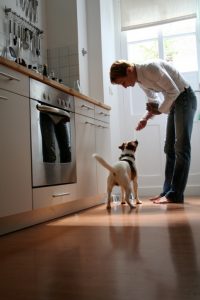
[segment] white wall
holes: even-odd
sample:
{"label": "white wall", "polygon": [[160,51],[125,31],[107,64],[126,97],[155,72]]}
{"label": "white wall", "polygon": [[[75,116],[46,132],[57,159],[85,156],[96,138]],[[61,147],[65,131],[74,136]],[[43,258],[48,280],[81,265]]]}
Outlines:
{"label": "white wall", "polygon": [[111,64],[119,57],[120,49],[120,41],[119,36],[120,28],[118,20],[118,16],[116,20],[116,16],[118,15],[119,7],[119,1],[113,0],[100,0],[101,24],[101,31],[102,53],[103,91],[104,95],[104,103],[105,103],[111,106],[111,150],[111,162],[117,161],[120,154],[118,147],[123,142],[123,136],[121,136],[121,127],[120,104],[119,91],[118,86],[110,84],[110,78],[109,73]]}
{"label": "white wall", "polygon": [[[126,51],[121,44],[124,38],[124,34],[120,30],[119,0],[108,1],[100,0],[101,20],[102,59],[103,80],[104,94],[104,102],[108,104],[112,107],[111,116],[111,139],[112,159],[117,159],[117,147],[121,141],[136,138],[139,140],[139,146],[136,155],[136,160],[139,176],[139,190],[141,196],[148,196],[156,194],[162,191],[162,187],[164,179],[165,159],[164,150],[166,115],[159,116],[150,121],[148,126],[142,132],[137,132],[134,130],[139,119],[144,113],[146,100],[144,94],[139,87],[131,88],[126,90],[121,87],[110,85],[109,76],[108,77],[110,64],[116,59],[122,58],[127,59]],[[192,140],[192,159],[186,194],[193,195],[200,195],[200,168],[199,147],[199,134],[200,122],[195,118]],[[198,88],[197,74],[185,74],[185,76],[194,88]]]}
{"label": "white wall", "polygon": [[53,0],[47,0],[46,11],[47,18],[48,36],[48,48],[52,48],[57,47],[63,47],[67,45],[73,44],[77,44],[78,37],[77,28],[76,2],[77,1],[71,0],[61,0],[57,1]]}
{"label": "white wall", "polygon": [[76,82],[79,80],[79,69],[78,46],[78,35],[77,14],[77,10],[76,1],[72,0],[62,0],[56,1],[52,0],[48,0],[46,4],[46,9],[45,13],[47,17],[47,49],[48,65],[49,73],[54,72],[55,77],[62,79],[64,84],[68,86],[73,88],[77,88]]}
{"label": "white wall", "polygon": [[[162,115],[154,117],[154,119],[148,122],[147,127],[143,130],[135,133],[135,137],[137,137],[139,144],[136,155],[136,160],[139,177],[139,187],[140,195],[145,196],[155,195],[161,192],[164,180],[165,166],[165,161],[164,146],[166,131],[166,115],[162,114]],[[135,89],[129,88],[123,92],[124,96],[123,115],[124,120],[122,130],[129,140],[132,135],[130,128],[134,129],[138,121],[145,112],[146,97],[139,87],[136,85]],[[198,112],[195,117],[191,144],[192,148],[191,157],[191,163],[188,181],[185,193],[187,195],[200,195],[200,167],[199,146],[200,140],[199,133],[200,123],[197,119]],[[187,73],[183,74],[194,90],[198,89],[198,75],[197,71],[192,73]],[[124,52],[122,57],[126,59],[127,57]]]}
{"label": "white wall", "polygon": [[88,59],[89,81],[89,94],[92,98],[96,99],[101,102],[104,102],[103,88],[102,67],[102,53],[101,34],[101,30],[100,7],[100,0],[86,0],[87,20],[88,45]]}
{"label": "white wall", "polygon": [[[88,66],[88,43],[87,22],[86,0],[77,0],[77,15],[78,35],[78,46],[79,52],[78,50],[79,66],[79,77],[80,91],[84,94],[88,96],[90,95],[89,91]],[[85,54],[83,51],[81,50],[85,50]]]}

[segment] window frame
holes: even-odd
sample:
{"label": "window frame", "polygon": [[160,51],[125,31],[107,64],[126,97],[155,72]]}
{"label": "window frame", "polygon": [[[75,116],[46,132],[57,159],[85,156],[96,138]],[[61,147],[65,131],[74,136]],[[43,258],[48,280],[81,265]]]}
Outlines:
{"label": "window frame", "polygon": [[[126,32],[124,32],[125,36],[126,44],[126,56],[128,60],[128,50],[130,44],[131,46],[140,44],[153,41],[157,41],[158,54],[158,58],[163,59],[165,59],[164,54],[165,54],[164,43],[164,39],[168,39],[179,38],[186,36],[194,36],[196,42],[196,46],[197,58],[196,56],[197,62],[197,69],[195,70],[191,70],[191,72],[195,72],[198,71],[198,59],[199,61],[198,54],[198,50],[197,31],[197,25],[196,27],[197,20],[195,16],[194,18],[190,18],[185,20],[193,19],[195,23],[194,30],[190,32],[181,33],[179,34],[177,33],[166,35],[163,33],[163,26],[170,23],[168,23],[160,25],[155,26],[158,27],[157,34],[157,36],[155,37],[149,38],[145,38],[140,40],[128,42],[128,40]],[[182,21],[186,21],[184,20],[179,20]],[[176,20],[175,24],[177,22]]]}

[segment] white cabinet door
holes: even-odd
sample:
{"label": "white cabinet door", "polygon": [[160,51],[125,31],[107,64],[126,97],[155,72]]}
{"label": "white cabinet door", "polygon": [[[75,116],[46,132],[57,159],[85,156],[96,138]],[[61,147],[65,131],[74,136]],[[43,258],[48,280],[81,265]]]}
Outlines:
{"label": "white cabinet door", "polygon": [[79,197],[87,197],[92,196],[97,194],[96,168],[96,162],[92,156],[93,153],[95,153],[95,120],[86,116],[78,115],[80,114],[75,114],[76,132],[76,146],[77,168],[77,185],[78,193],[77,191]]}
{"label": "white cabinet door", "polygon": [[17,71],[13,70],[10,68],[3,65],[1,65],[0,70],[0,89],[2,89],[10,91],[16,94],[19,94],[24,96],[29,97],[29,77],[20,73]]}
{"label": "white cabinet door", "polygon": [[[110,146],[110,128],[109,123],[106,123],[96,120],[96,127],[95,125],[96,131],[96,152],[101,156],[109,163],[111,163]],[[107,188],[107,177],[109,173],[107,169],[106,169],[101,165],[97,162],[97,181],[98,193],[101,194],[106,192]]]}
{"label": "white cabinet door", "polygon": [[31,174],[30,128],[29,107],[29,99],[0,89],[0,135],[1,139],[0,152],[0,217],[11,215],[31,210],[32,208],[32,197]]}

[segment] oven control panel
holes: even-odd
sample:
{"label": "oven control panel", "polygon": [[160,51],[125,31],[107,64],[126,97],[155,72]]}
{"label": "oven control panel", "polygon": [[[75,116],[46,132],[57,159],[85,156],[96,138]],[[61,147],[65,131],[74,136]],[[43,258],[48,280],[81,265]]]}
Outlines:
{"label": "oven control panel", "polygon": [[74,112],[74,96],[59,90],[55,88],[41,82],[31,78],[30,81],[30,98],[34,100],[36,100],[49,105],[63,109]]}

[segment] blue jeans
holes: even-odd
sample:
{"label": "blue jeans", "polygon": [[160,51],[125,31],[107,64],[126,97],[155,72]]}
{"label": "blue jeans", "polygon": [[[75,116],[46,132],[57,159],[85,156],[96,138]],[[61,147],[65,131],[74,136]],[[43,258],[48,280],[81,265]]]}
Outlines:
{"label": "blue jeans", "polygon": [[193,121],[195,113],[197,106],[197,102],[196,97],[192,89],[190,87],[183,92],[182,92],[176,100],[168,116],[167,125],[165,146],[164,151],[166,155],[165,175],[165,179],[161,196],[165,196],[165,197],[173,202],[178,203],[184,203],[184,192],[187,182],[189,171],[191,156],[191,137],[193,125]]}

